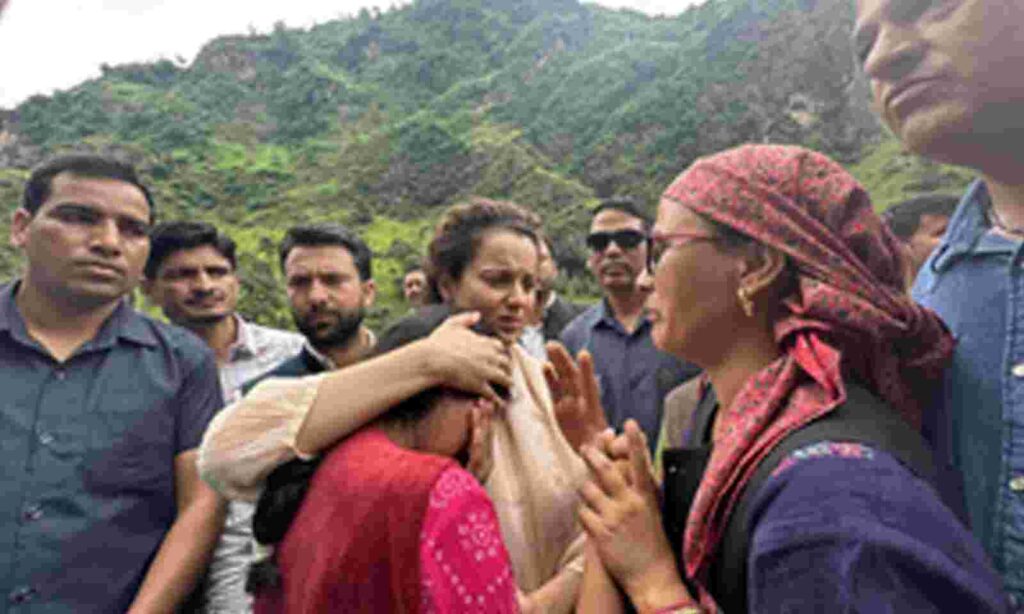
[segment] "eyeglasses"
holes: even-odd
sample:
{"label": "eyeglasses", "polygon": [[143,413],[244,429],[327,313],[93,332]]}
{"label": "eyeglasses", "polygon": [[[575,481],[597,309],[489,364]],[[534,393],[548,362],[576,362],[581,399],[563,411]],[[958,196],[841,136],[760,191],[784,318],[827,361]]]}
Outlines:
{"label": "eyeglasses", "polygon": [[693,232],[661,233],[655,232],[648,239],[647,264],[647,272],[653,274],[661,258],[670,246],[680,247],[690,243],[701,241],[715,241],[720,237],[710,234]]}

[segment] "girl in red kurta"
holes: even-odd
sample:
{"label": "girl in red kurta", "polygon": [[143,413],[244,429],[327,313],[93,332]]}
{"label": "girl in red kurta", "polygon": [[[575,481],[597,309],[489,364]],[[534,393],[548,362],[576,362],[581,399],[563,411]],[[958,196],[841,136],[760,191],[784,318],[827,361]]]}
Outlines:
{"label": "girl in red kurta", "polygon": [[[467,457],[475,421],[487,421],[479,399],[436,388],[406,401],[337,446],[321,461],[289,528],[273,554],[280,575],[274,585],[256,590],[256,613],[371,612],[516,612],[516,586],[493,506],[477,479],[452,458]],[[408,319],[382,337],[380,347],[388,350],[428,334],[441,320]],[[257,511],[256,532],[259,539],[268,517],[266,508],[278,489],[272,479]],[[473,449],[490,449],[487,444]]]}

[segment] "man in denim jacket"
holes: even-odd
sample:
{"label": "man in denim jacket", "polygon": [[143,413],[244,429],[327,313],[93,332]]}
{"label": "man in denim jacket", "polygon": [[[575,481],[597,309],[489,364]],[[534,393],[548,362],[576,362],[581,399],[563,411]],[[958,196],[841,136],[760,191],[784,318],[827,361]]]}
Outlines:
{"label": "man in denim jacket", "polygon": [[858,0],[854,45],[871,85],[877,109],[891,129],[910,150],[939,161],[971,167],[981,173],[959,205],[942,242],[923,267],[913,289],[914,297],[943,316],[959,342],[939,408],[928,430],[938,453],[950,459],[963,472],[967,508],[973,528],[993,559],[1017,608],[1024,604],[1024,257],[1024,81],[1020,68],[1024,53],[1019,33],[1024,26],[1024,2],[1002,0],[944,0],[940,2],[913,2],[906,0]]}

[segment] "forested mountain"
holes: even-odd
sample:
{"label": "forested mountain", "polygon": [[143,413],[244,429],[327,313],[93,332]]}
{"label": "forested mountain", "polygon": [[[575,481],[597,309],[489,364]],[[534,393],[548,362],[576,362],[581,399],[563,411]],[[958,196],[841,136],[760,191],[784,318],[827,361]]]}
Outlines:
{"label": "forested mountain", "polygon": [[[398,312],[396,275],[419,254],[441,208],[471,194],[516,200],[540,211],[553,238],[569,294],[587,295],[595,292],[585,271],[583,241],[589,207],[601,196],[634,195],[652,208],[661,189],[699,155],[747,141],[803,143],[850,163],[869,187],[878,186],[885,206],[909,191],[960,190],[966,174],[902,156],[893,141],[884,138],[868,107],[868,93],[848,47],[853,12],[848,0],[712,0],[670,19],[565,0],[420,0],[407,7],[324,23],[305,31],[276,27],[273,32],[211,40],[191,64],[175,61],[104,67],[102,77],[48,97],[36,97],[0,115],[0,197],[13,209],[28,168],[49,154],[74,148],[116,152],[138,163],[155,187],[160,218],[199,217],[219,224],[239,240],[245,290],[242,311],[269,323],[288,324],[273,248],[287,226],[300,221],[335,219],[361,230],[378,256],[375,274],[383,291],[375,322]],[[16,269],[16,255],[0,251],[0,270],[6,278]]]}

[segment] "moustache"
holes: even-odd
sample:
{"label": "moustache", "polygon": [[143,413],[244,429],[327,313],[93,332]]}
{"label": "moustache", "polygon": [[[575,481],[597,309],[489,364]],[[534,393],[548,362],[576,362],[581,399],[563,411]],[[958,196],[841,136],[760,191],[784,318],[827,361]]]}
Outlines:
{"label": "moustache", "polygon": [[211,299],[219,301],[224,299],[224,297],[218,293],[210,291],[211,292],[200,292],[192,293],[185,301],[185,305],[193,305],[205,302]]}
{"label": "moustache", "polygon": [[623,270],[627,272],[633,272],[633,267],[626,261],[621,259],[605,260],[599,267],[599,272],[604,273],[610,272],[613,270]]}

